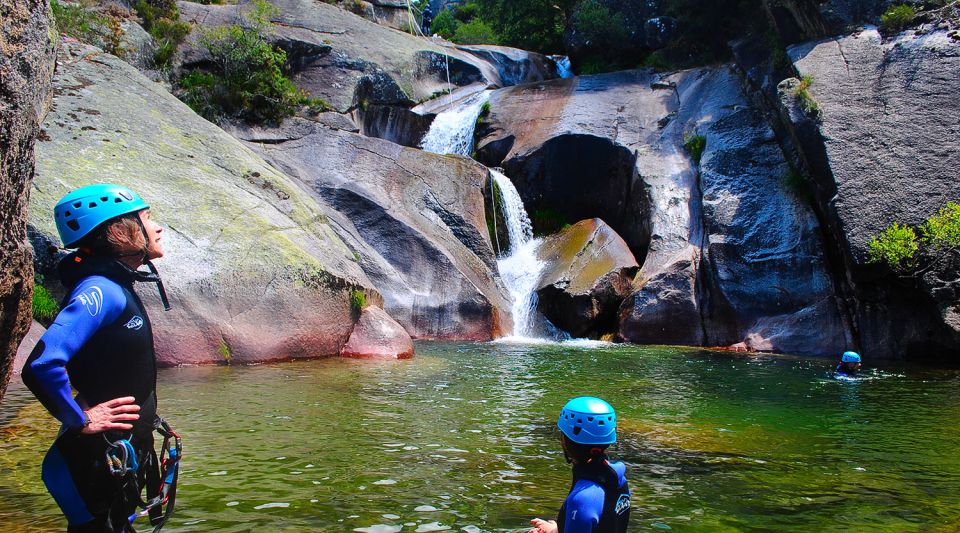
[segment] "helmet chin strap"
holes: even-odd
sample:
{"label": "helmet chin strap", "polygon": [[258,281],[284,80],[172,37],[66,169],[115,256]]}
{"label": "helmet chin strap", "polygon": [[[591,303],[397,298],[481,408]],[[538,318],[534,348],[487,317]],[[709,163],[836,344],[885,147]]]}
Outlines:
{"label": "helmet chin strap", "polygon": [[137,281],[156,283],[161,301],[166,312],[172,309],[159,272],[155,266],[148,258],[150,241],[144,225],[138,213],[135,217],[144,238],[144,244],[141,250],[126,254],[122,254],[118,257],[133,257],[140,256],[140,264],[147,266],[150,272],[146,273],[139,270],[135,270],[136,277]]}

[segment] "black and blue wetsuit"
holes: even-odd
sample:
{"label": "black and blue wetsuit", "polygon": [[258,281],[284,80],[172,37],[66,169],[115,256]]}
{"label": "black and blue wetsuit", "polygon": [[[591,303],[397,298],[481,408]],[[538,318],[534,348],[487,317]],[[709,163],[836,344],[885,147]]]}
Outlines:
{"label": "black and blue wetsuit", "polygon": [[[60,276],[69,293],[62,310],[38,343],[23,368],[22,379],[52,415],[63,424],[61,432],[43,461],[42,479],[69,521],[68,531],[116,532],[127,530],[127,517],[134,512],[145,478],[158,476],[152,433],[156,412],[156,365],[151,324],[141,301],[133,289],[133,281],[152,281],[115,260],[73,252],[60,263]],[[133,431],[88,435],[80,433],[87,420],[81,405],[88,407],[123,396],[132,396],[141,409]],[[108,446],[105,436],[111,439],[128,438],[133,445],[140,463],[136,486],[120,486],[105,464],[105,452]],[[71,386],[78,392],[75,399],[71,392]]]}
{"label": "black and blue wetsuit", "polygon": [[627,531],[630,511],[630,492],[625,475],[625,465],[621,462],[611,463],[605,461],[595,464],[575,465],[573,471],[573,484],[569,494],[560,510],[556,522],[561,533],[622,533]]}

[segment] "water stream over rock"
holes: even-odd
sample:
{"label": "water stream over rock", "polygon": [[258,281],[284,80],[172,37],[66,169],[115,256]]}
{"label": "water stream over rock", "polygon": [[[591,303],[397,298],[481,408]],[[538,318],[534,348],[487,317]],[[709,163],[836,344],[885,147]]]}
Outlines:
{"label": "water stream over rock", "polygon": [[491,169],[491,176],[499,191],[500,208],[503,213],[510,242],[508,252],[500,256],[497,267],[513,301],[512,311],[514,322],[513,337],[522,339],[534,337],[534,318],[536,314],[537,299],[535,289],[545,263],[537,257],[537,249],[541,240],[533,238],[532,226],[521,199],[518,191],[508,177],[497,170]]}
{"label": "water stream over rock", "polygon": [[473,150],[474,144],[474,130],[479,116],[492,91],[486,90],[469,97],[462,102],[443,112],[439,113],[421,142],[420,147],[426,151],[441,154],[456,154],[469,156]]}

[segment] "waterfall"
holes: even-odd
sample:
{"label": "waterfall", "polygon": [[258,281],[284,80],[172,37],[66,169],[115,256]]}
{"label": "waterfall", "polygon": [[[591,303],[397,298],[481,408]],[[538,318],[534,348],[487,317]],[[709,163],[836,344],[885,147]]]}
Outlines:
{"label": "waterfall", "polygon": [[568,56],[552,55],[554,56],[548,56],[556,62],[557,70],[557,76],[560,78],[570,78],[575,76],[571,69],[571,62]]}
{"label": "waterfall", "polygon": [[421,149],[431,152],[441,154],[457,154],[469,156],[473,150],[474,132],[477,120],[492,91],[486,90],[473,95],[456,105],[438,114],[420,144]]}
{"label": "waterfall", "polygon": [[537,300],[535,290],[545,263],[538,259],[537,252],[539,241],[533,237],[531,223],[517,190],[507,176],[496,170],[490,169],[491,175],[500,193],[499,206],[503,213],[509,240],[509,252],[498,260],[498,269],[512,299],[512,311],[514,324],[513,337],[528,338],[534,336],[534,330]]}

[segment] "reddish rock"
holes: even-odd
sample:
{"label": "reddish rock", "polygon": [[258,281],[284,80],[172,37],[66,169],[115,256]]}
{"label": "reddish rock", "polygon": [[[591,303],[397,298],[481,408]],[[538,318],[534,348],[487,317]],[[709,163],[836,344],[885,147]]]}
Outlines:
{"label": "reddish rock", "polygon": [[362,311],[360,318],[341,353],[342,357],[369,359],[405,359],[412,358],[414,354],[414,349],[411,337],[402,326],[390,317],[384,310],[374,306],[369,306]]}

